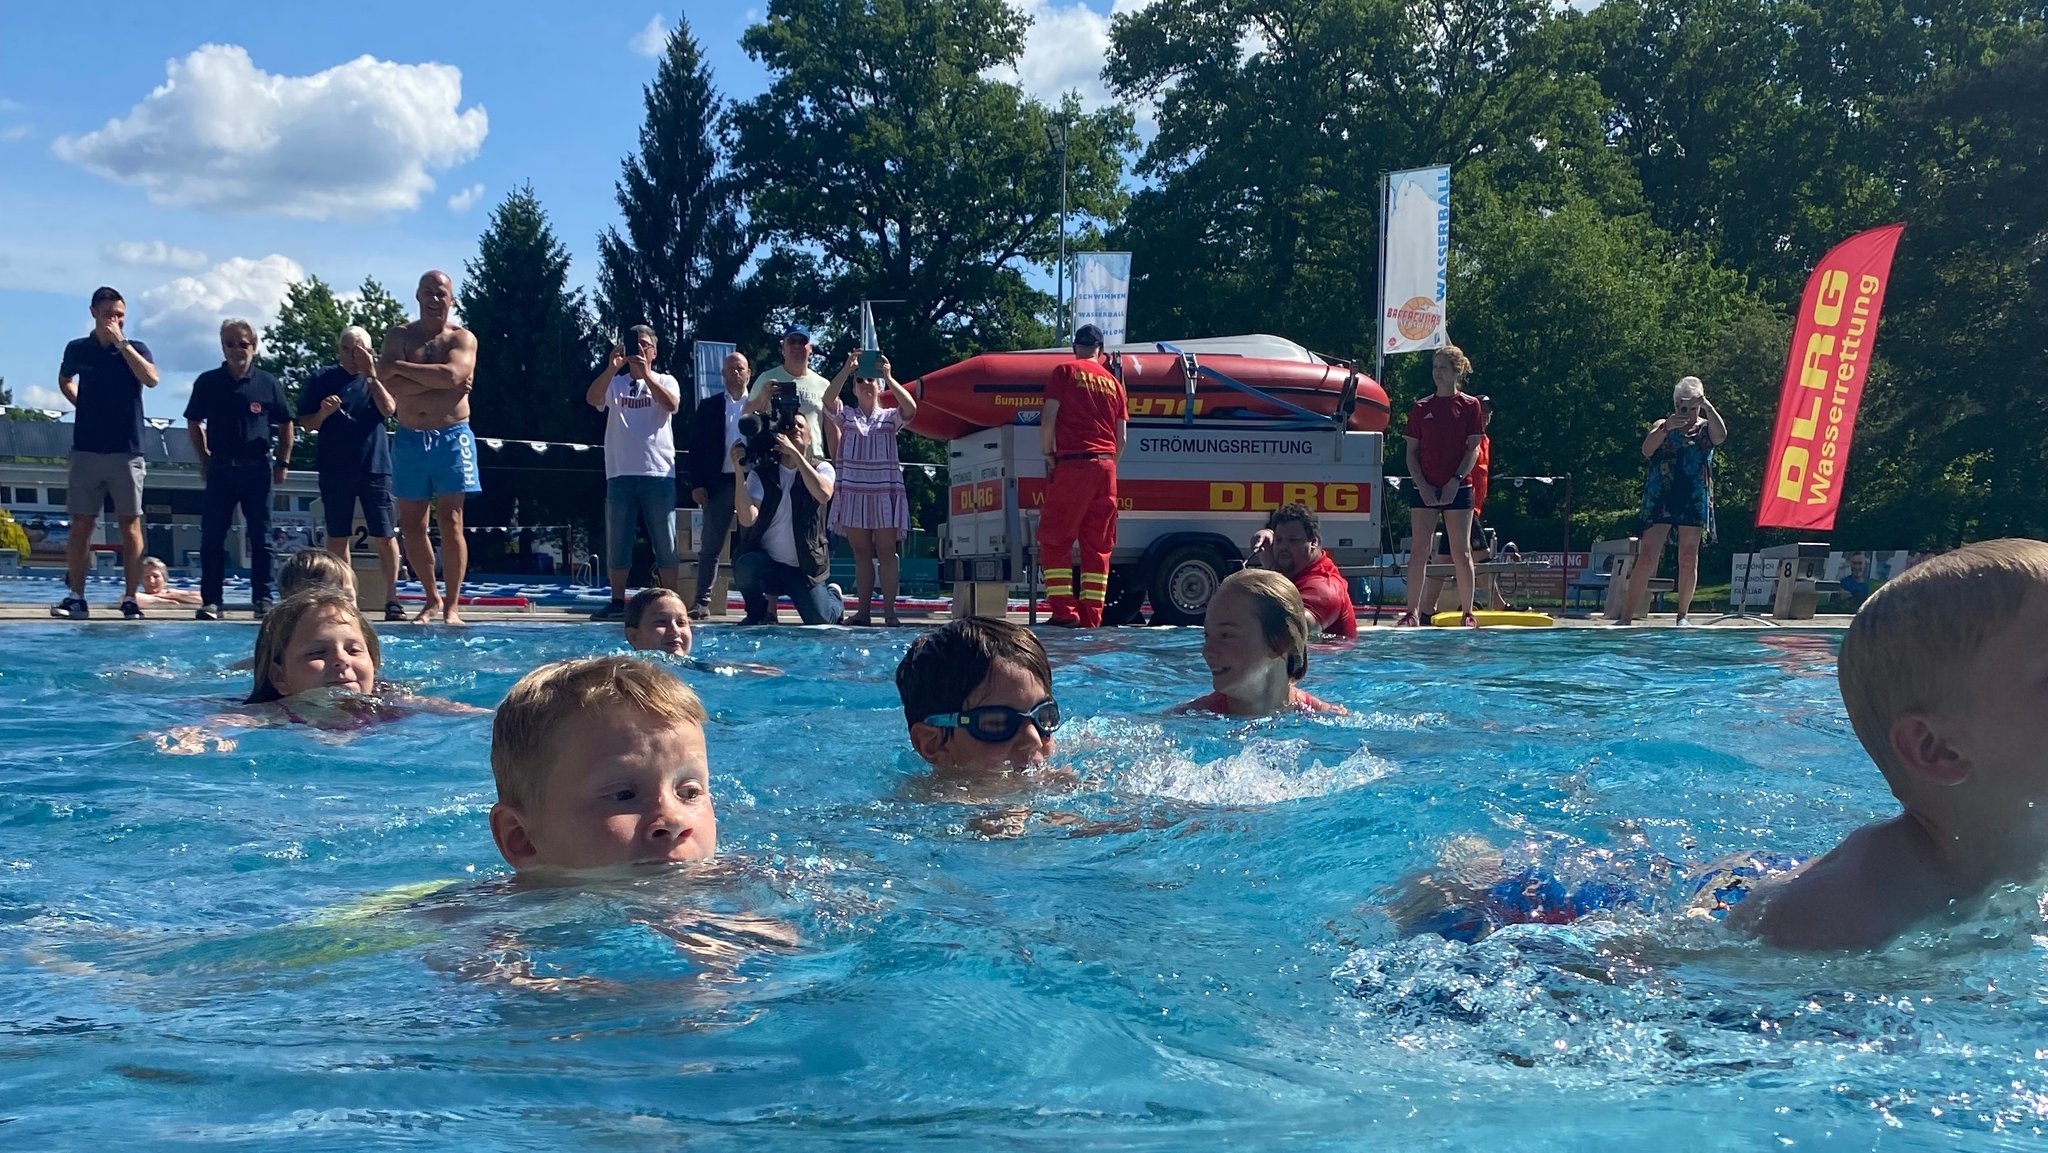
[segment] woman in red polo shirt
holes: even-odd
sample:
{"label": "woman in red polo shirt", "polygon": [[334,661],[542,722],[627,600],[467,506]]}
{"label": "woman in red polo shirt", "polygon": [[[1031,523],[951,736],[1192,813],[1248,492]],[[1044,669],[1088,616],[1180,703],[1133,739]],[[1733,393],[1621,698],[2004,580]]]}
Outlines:
{"label": "woman in red polo shirt", "polygon": [[1441,520],[1450,544],[1465,627],[1477,627],[1474,600],[1475,579],[1470,540],[1474,504],[1471,478],[1484,434],[1484,419],[1479,400],[1460,391],[1461,382],[1471,371],[1471,362],[1459,348],[1448,345],[1436,351],[1433,366],[1434,393],[1413,404],[1404,433],[1408,469],[1412,484],[1411,539],[1406,587],[1409,591],[1409,607],[1396,626],[1417,626],[1432,536]]}

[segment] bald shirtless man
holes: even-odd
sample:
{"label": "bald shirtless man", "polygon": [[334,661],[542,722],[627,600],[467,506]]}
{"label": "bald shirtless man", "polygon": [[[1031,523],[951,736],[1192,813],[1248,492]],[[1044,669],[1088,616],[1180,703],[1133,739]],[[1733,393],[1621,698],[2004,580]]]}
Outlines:
{"label": "bald shirtless man", "polygon": [[[480,491],[476,443],[467,422],[478,342],[472,333],[450,321],[454,298],[450,276],[436,269],[421,276],[416,294],[421,318],[390,331],[383,342],[378,371],[395,401],[400,430],[393,436],[392,489],[406,556],[424,586],[426,605],[412,620],[424,624],[438,614],[445,624],[460,625],[459,596],[468,561],[463,516],[465,495]],[[435,586],[435,556],[428,526],[430,502],[437,504],[446,597]]]}

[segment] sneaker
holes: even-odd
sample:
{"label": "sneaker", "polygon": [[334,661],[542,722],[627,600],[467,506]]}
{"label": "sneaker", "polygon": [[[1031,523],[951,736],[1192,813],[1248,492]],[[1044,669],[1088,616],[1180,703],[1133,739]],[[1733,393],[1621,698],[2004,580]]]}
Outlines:
{"label": "sneaker", "polygon": [[1691,627],[1691,622],[1687,617],[1682,616],[1675,618],[1674,627]]}
{"label": "sneaker", "polygon": [[134,597],[127,597],[121,602],[120,610],[126,620],[136,620],[145,619],[145,614]]}
{"label": "sneaker", "polygon": [[709,619],[708,603],[700,602],[692,605],[688,611],[689,618],[693,621],[704,621]]}
{"label": "sneaker", "polygon": [[254,618],[260,620],[264,618],[274,605],[269,599],[253,601],[252,610]]}
{"label": "sneaker", "polygon": [[51,608],[50,613],[54,618],[80,620],[89,619],[89,607],[85,599],[79,596],[66,596],[60,604]]}
{"label": "sneaker", "polygon": [[201,606],[195,613],[195,619],[202,621],[218,621],[222,619],[221,607],[217,605],[210,604]]}
{"label": "sneaker", "polygon": [[593,621],[603,621],[622,620],[625,615],[626,608],[624,600],[610,600],[605,606],[592,612],[589,618]]}
{"label": "sneaker", "polygon": [[826,589],[831,598],[836,601],[843,602],[845,598],[843,590],[836,582],[826,584]]}
{"label": "sneaker", "polygon": [[386,602],[383,611],[385,622],[404,622],[407,618],[403,606],[398,602],[394,600]]}

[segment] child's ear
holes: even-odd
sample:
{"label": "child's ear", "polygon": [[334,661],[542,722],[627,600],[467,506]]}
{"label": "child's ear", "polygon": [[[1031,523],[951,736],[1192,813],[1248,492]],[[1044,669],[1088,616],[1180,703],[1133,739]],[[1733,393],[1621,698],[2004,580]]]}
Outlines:
{"label": "child's ear", "polygon": [[948,731],[922,722],[910,724],[909,733],[912,745],[922,759],[936,767],[951,764],[948,755]]}
{"label": "child's ear", "polygon": [[1895,719],[1888,733],[1893,754],[1913,777],[1941,787],[1963,784],[1971,775],[1972,765],[1944,733],[1937,719],[1924,714],[1905,714]]}
{"label": "child's ear", "polygon": [[528,868],[538,863],[539,854],[529,835],[524,815],[516,806],[500,800],[491,809],[489,821],[494,840],[506,862],[516,869]]}

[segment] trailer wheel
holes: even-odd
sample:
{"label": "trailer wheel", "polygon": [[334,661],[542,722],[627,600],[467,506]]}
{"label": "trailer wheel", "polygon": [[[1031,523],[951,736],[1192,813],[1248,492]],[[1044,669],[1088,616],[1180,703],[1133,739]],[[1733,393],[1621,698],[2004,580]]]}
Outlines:
{"label": "trailer wheel", "polygon": [[1129,626],[1140,622],[1146,594],[1144,587],[1136,580],[1136,574],[1127,566],[1115,566],[1110,570],[1104,614],[1104,624],[1113,627]]}
{"label": "trailer wheel", "polygon": [[1154,623],[1170,625],[1199,625],[1205,619],[1207,607],[1225,576],[1225,560],[1214,547],[1200,544],[1184,544],[1166,553],[1154,569],[1150,590]]}

